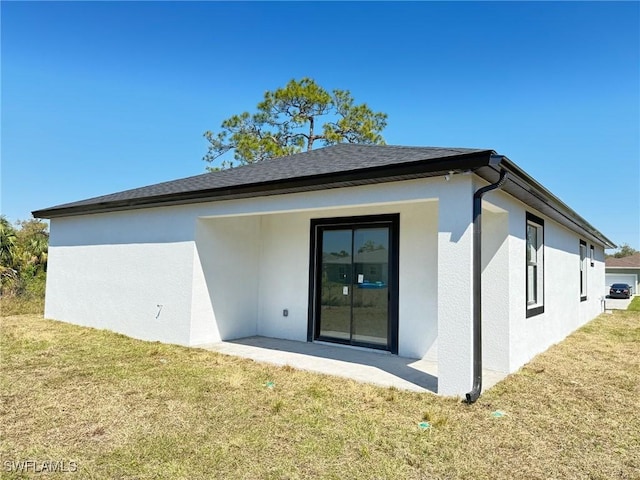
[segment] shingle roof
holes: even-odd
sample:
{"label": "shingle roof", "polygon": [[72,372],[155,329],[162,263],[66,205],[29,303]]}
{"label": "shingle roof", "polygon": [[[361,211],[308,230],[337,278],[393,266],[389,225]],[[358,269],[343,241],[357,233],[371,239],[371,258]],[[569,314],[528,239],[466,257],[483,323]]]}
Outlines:
{"label": "shingle roof", "polygon": [[629,268],[640,269],[640,251],[630,256],[619,258],[612,257],[606,258],[605,263],[606,267],[617,268]]}
{"label": "shingle roof", "polygon": [[328,147],[227,170],[199,175],[65,204],[32,212],[33,216],[39,218],[50,218],[191,203],[197,203],[319,190],[443,175],[450,172],[472,172],[489,183],[497,182],[501,169],[510,173],[502,190],[581,235],[608,248],[614,248],[615,244],[509,159],[488,149],[392,146],[349,144],[340,144]]}
{"label": "shingle roof", "polygon": [[416,147],[351,144],[339,144],[337,145],[216,172],[209,173],[161,183],[56,206],[33,212],[33,216],[47,218],[61,214],[90,213],[86,207],[93,206],[102,210],[108,210],[112,206],[135,202],[136,204],[149,203],[154,199],[168,199],[181,195],[206,201],[206,197],[241,187],[255,186],[308,178],[320,178],[334,174],[344,174],[348,172],[360,172],[427,161],[432,162],[449,158],[479,154],[490,154],[491,150],[459,148]]}

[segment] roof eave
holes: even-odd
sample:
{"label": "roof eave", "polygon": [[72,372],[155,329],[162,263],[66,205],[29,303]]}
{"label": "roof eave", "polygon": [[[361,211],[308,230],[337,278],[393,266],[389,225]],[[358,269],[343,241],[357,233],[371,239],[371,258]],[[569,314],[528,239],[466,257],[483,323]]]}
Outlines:
{"label": "roof eave", "polygon": [[66,207],[62,206],[33,211],[32,215],[37,218],[51,218],[82,215],[137,209],[226,200],[302,192],[402,180],[414,178],[443,175],[452,171],[472,171],[490,164],[492,150],[477,152],[446,157],[436,160],[431,159],[415,162],[317,175],[245,185],[234,187],[206,189],[163,195]]}
{"label": "roof eave", "polygon": [[615,244],[591,225],[568,206],[506,157],[500,157],[499,163],[495,163],[496,158],[494,150],[484,150],[436,159],[431,159],[384,166],[322,174],[229,187],[206,189],[122,200],[57,207],[33,211],[32,215],[37,218],[52,218],[112,212],[136,209],[169,206],[304,192],[395,181],[442,175],[452,172],[471,171],[492,184],[499,178],[500,169],[505,169],[510,174],[503,190],[528,205],[555,220],[566,227],[607,248],[618,248]]}
{"label": "roof eave", "polygon": [[617,246],[582,217],[523,170],[504,156],[499,165],[477,169],[476,174],[492,184],[499,178],[500,169],[505,169],[509,174],[508,179],[502,190],[553,219],[562,225],[582,235],[595,243],[601,244],[606,248],[617,248]]}

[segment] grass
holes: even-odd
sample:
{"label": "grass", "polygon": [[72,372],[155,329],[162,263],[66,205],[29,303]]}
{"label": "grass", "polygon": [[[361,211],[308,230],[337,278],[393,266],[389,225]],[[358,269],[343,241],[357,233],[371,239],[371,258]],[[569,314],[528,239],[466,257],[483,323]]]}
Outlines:
{"label": "grass", "polygon": [[640,312],[640,296],[635,296],[626,310],[631,311]]}
{"label": "grass", "polygon": [[[640,462],[640,312],[619,312],[603,315],[538,357],[469,406],[456,399],[372,386],[283,367],[276,367],[202,350],[134,340],[121,335],[42,319],[34,314],[1,318],[1,415],[0,445],[2,478],[40,478],[43,474],[7,472],[8,463],[28,460],[77,462],[77,473],[52,473],[45,478],[192,479],[226,478],[251,479],[343,478],[382,479],[551,479],[640,479]],[[505,413],[502,418],[491,416],[497,409]],[[419,423],[428,422],[432,427],[421,430]]]}
{"label": "grass", "polygon": [[4,296],[0,297],[0,314],[3,316],[9,316],[27,314],[38,314],[42,315],[44,311],[44,295],[28,294],[13,296]]}

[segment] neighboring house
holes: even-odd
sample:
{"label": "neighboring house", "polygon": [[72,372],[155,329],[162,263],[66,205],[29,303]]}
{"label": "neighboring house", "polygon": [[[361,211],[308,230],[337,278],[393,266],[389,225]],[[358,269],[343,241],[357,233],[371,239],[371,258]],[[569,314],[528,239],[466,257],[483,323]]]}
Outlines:
{"label": "neighboring house", "polygon": [[604,249],[616,245],[507,158],[487,149],[430,148],[341,144],[273,160],[117,193],[33,212],[35,217],[52,219],[45,317],[116,331],[139,338],[192,346],[256,335],[310,342],[321,341],[378,349],[406,357],[431,359],[438,364],[438,393],[476,398],[481,388],[481,366],[508,374],[600,313],[604,278]]}
{"label": "neighboring house", "polygon": [[632,294],[638,294],[640,286],[640,251],[630,256],[619,258],[611,257],[605,259],[605,267],[606,275],[605,280],[606,294],[608,294],[610,285],[614,283],[625,283],[630,285],[632,290]]}

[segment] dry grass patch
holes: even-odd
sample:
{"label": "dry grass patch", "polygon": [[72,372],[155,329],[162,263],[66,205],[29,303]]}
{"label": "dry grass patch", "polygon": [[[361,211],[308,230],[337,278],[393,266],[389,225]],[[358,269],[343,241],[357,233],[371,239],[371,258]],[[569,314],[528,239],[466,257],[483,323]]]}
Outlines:
{"label": "dry grass patch", "polygon": [[45,300],[43,295],[23,294],[25,295],[13,296],[0,296],[0,315],[5,316],[20,315],[27,314],[42,315],[44,311],[44,302]]}
{"label": "dry grass patch", "polygon": [[[600,317],[487,392],[471,407],[459,400],[378,387],[194,349],[134,340],[117,334],[50,321],[32,315],[2,318],[1,445],[3,478],[22,478],[19,473],[6,471],[5,462],[28,460],[62,460],[78,462],[77,478],[157,479],[262,478],[480,479],[547,478],[622,479],[640,478],[640,414],[638,409],[640,360],[640,313],[620,312]],[[504,417],[492,417],[495,410],[506,412]],[[417,425],[424,421],[432,426],[423,430]],[[72,476],[61,473],[46,478]]]}

